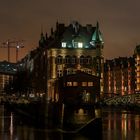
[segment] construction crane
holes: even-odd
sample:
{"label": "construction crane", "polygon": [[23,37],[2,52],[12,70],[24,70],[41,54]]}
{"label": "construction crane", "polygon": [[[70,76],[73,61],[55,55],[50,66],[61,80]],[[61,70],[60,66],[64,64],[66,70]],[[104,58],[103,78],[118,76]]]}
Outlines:
{"label": "construction crane", "polygon": [[18,40],[10,41],[9,39],[5,42],[3,42],[1,48],[7,48],[8,56],[8,62],[10,62],[10,48],[16,48],[16,63],[18,60],[18,55],[19,49],[24,47],[23,42],[25,40]]}

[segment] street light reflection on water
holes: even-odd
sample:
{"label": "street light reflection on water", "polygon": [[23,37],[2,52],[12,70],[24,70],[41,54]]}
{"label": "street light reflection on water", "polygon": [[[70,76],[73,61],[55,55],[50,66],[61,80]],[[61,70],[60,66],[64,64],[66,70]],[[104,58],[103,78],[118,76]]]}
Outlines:
{"label": "street light reflection on water", "polygon": [[104,140],[139,140],[140,138],[140,112],[131,111],[127,111],[120,109],[106,109],[102,111],[103,117],[103,136]]}
{"label": "street light reflection on water", "polygon": [[[71,139],[78,140],[90,140],[87,137],[80,134],[69,134],[67,135],[62,133],[55,128],[51,128],[51,129],[46,127],[44,128],[43,126],[43,128],[35,124],[29,123],[33,120],[25,120],[28,119],[23,116],[20,116],[14,112],[12,112],[8,110],[3,105],[1,106],[0,107],[0,123],[1,121],[0,130],[0,140],[57,140],[73,140]],[[69,126],[74,126],[74,127],[73,131],[78,126],[84,125],[83,124],[92,118],[95,117],[95,113],[92,111],[95,109],[90,110],[90,111],[80,108],[75,110],[70,109],[67,113],[64,109],[63,119],[64,123],[68,126],[69,124],[73,124]],[[71,115],[71,116],[68,115],[72,114]]]}
{"label": "street light reflection on water", "polygon": [[11,111],[10,120],[10,132],[11,140],[12,140],[13,132],[13,113]]}
{"label": "street light reflection on water", "polygon": [[[97,110],[95,108],[95,113],[91,112],[87,110],[80,109],[76,110],[73,112],[73,116],[70,116],[71,119],[66,121],[69,121],[67,122],[75,120],[78,124],[79,123],[86,121],[86,116],[88,120],[89,119],[93,117],[93,115],[100,115],[101,112],[102,114],[102,139],[105,140],[139,140],[140,138],[140,112],[129,111],[125,111],[121,109],[113,109],[105,108],[107,109]],[[91,140],[91,139],[81,135],[66,135],[62,134],[54,129],[42,128],[29,124],[25,121],[21,121],[25,119],[24,118],[12,112],[7,111],[4,107],[5,106],[0,106],[0,140],[57,140]],[[70,112],[68,114],[64,114],[64,117],[68,117],[68,116]],[[80,120],[78,122],[77,119],[78,119]]]}

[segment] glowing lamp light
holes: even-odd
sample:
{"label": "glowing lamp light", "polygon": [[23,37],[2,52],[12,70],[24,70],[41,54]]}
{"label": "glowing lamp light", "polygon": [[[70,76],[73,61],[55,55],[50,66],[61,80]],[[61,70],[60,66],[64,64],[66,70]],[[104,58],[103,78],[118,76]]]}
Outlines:
{"label": "glowing lamp light", "polygon": [[78,48],[83,48],[83,43],[79,42],[78,44]]}
{"label": "glowing lamp light", "polygon": [[21,47],[18,45],[17,48],[18,49]]}

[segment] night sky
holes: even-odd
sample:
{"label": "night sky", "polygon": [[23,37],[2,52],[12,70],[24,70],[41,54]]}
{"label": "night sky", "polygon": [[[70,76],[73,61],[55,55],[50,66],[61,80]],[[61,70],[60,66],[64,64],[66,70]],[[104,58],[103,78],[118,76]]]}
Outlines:
{"label": "night sky", "polygon": [[[24,48],[20,49],[19,52],[20,58],[24,57],[30,50],[37,47],[39,38],[40,38],[41,28],[42,26],[44,34],[46,32],[50,33],[50,28],[55,26],[56,22],[63,23],[67,25],[73,21],[73,20],[77,20],[81,25],[91,24],[96,26],[96,22],[99,22],[100,29],[103,34],[104,42],[105,42],[104,47],[104,53],[105,59],[109,59],[121,56],[132,56],[136,45],[140,44],[140,1],[138,0],[57,0],[0,0],[0,43],[4,42],[8,39],[12,40],[24,40]],[[0,61],[7,60],[7,49],[0,48]],[[15,49],[11,49],[11,60],[15,62]]]}

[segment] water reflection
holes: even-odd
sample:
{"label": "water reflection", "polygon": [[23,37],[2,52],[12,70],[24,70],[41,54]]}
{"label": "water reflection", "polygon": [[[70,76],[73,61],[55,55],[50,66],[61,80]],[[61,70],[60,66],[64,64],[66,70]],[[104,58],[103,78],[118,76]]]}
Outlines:
{"label": "water reflection", "polygon": [[140,115],[138,114],[134,114],[134,112],[128,112],[120,110],[112,109],[106,109],[108,110],[103,110],[103,139],[106,140],[139,140],[140,138]]}
{"label": "water reflection", "polygon": [[11,111],[10,120],[10,129],[9,127],[10,131],[10,140],[12,140],[13,134],[13,113]]}
{"label": "water reflection", "polygon": [[[59,132],[54,129],[42,128],[32,125],[24,120],[24,118],[20,116],[18,116],[12,112],[7,111],[4,107],[5,106],[0,106],[0,140],[57,140],[90,140],[90,138],[79,134],[63,134]],[[103,122],[103,140],[139,140],[140,138],[140,112],[128,111],[123,110],[119,109],[104,109],[102,110]],[[81,108],[72,110],[74,109],[69,108],[68,110],[64,109],[64,112],[62,113],[63,119],[64,124],[69,126],[70,127],[76,127],[89,120],[95,116],[100,116],[101,113],[100,110],[84,109]]]}
{"label": "water reflection", "polygon": [[[35,125],[31,125],[28,121],[26,122],[23,116],[19,116],[16,114],[10,111],[8,111],[3,107],[5,106],[0,106],[0,140],[57,140],[90,140],[90,138],[86,136],[79,134],[64,134],[55,129],[41,128]],[[65,108],[63,114],[63,120],[65,123],[65,125],[69,125],[73,127],[78,126],[85,123],[85,122],[89,120],[95,116],[95,110],[93,109],[87,110],[89,109],[81,109],[83,108],[75,109],[67,108],[67,112]],[[96,111],[97,115],[98,114],[97,112],[99,111]]]}
{"label": "water reflection", "polygon": [[83,108],[74,108],[76,109],[69,107],[65,107],[64,110],[63,123],[63,127],[68,129],[70,128],[75,129],[81,126],[92,119],[96,117],[95,114],[95,109],[93,108],[87,108],[89,109]]}

